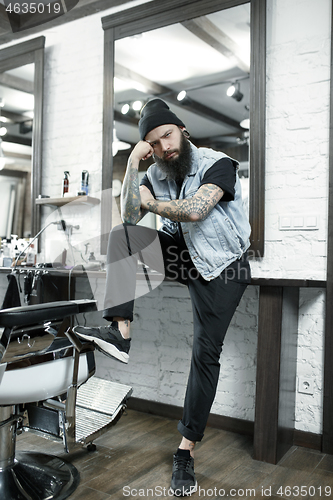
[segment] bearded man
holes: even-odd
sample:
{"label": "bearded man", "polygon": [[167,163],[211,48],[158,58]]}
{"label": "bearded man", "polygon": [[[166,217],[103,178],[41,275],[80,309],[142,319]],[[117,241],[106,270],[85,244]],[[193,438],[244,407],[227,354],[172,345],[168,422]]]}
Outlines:
{"label": "bearded man", "polygon": [[[141,140],[137,143],[130,155],[123,184],[121,203],[123,225],[113,229],[110,235],[107,256],[107,281],[103,317],[111,322],[110,326],[91,328],[76,326],[74,331],[83,338],[94,342],[101,351],[124,362],[128,362],[130,343],[130,324],[133,319],[137,264],[138,258],[146,267],[156,270],[188,287],[193,309],[193,345],[191,365],[186,392],[182,419],[177,426],[182,437],[179,447],[173,457],[171,487],[175,495],[182,496],[192,494],[197,488],[193,460],[195,443],[202,440],[209,413],[215,397],[219,374],[222,346],[229,324],[250,279],[250,269],[247,256],[249,246],[250,224],[243,208],[240,181],[237,173],[238,162],[223,153],[206,148],[197,148],[189,140],[189,135],[184,124],[161,99],[153,99],[146,104],[142,111],[139,126]],[[136,225],[148,211],[161,216],[162,225],[159,231]],[[151,157],[155,160],[139,185],[138,170],[140,161]]]}

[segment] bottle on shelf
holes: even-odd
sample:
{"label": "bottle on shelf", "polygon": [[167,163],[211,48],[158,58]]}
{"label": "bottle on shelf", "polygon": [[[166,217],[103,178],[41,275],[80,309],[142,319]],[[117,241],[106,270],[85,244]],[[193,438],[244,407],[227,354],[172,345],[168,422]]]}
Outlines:
{"label": "bottle on shelf", "polygon": [[64,178],[62,184],[62,196],[66,196],[64,195],[69,192],[69,171],[65,171],[64,174]]}
{"label": "bottle on shelf", "polygon": [[2,260],[3,262],[2,263],[3,267],[10,267],[12,263],[11,251],[10,244],[5,238],[3,241],[2,239],[2,256],[3,256]]}
{"label": "bottle on shelf", "polygon": [[83,170],[81,176],[81,192],[84,192],[86,196],[87,195],[89,194],[89,187],[88,183],[89,179],[89,174],[87,170]]}

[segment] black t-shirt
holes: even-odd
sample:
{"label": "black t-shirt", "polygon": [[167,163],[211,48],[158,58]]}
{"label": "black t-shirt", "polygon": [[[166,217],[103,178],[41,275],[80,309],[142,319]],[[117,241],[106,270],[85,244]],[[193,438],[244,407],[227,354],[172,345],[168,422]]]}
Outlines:
{"label": "black t-shirt", "polygon": [[[205,184],[213,184],[218,186],[225,192],[219,203],[222,202],[226,202],[234,200],[235,192],[236,173],[236,169],[232,161],[228,158],[222,158],[215,163],[208,169],[204,175],[200,185],[201,186]],[[155,198],[154,190],[146,174],[141,181],[141,185],[145,185],[151,192]],[[181,187],[179,186],[179,192]]]}
{"label": "black t-shirt", "polygon": [[[233,161],[228,158],[222,158],[212,165],[206,172],[201,182],[200,186],[208,183],[217,185],[225,192],[219,203],[226,202],[234,200],[235,193],[236,171]],[[250,274],[249,265],[246,252],[241,259],[237,260],[228,266],[228,268],[223,271],[223,276],[228,280],[244,283],[250,283]],[[178,232],[172,236],[180,248],[181,249],[187,249],[180,223],[178,223]],[[153,188],[146,174],[141,181],[141,185],[146,185],[154,197],[155,196]],[[181,185],[178,185],[178,194],[181,189]]]}

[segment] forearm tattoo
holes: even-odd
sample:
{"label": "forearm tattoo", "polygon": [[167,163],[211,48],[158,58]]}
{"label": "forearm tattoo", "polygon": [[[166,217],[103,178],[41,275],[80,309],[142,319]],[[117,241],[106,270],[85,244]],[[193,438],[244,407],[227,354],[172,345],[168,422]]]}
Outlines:
{"label": "forearm tattoo", "polygon": [[140,217],[141,205],[141,200],[140,196],[139,187],[138,170],[133,166],[131,157],[128,162],[127,170],[125,175],[123,191],[122,196],[122,217],[125,222],[134,224],[138,221]]}
{"label": "forearm tattoo", "polygon": [[207,184],[202,186],[196,195],[189,199],[179,200],[172,200],[167,202],[152,200],[147,202],[147,207],[149,211],[177,222],[190,222],[199,221],[205,219],[215,205],[216,205],[223,195],[223,190],[217,186],[212,184]]}

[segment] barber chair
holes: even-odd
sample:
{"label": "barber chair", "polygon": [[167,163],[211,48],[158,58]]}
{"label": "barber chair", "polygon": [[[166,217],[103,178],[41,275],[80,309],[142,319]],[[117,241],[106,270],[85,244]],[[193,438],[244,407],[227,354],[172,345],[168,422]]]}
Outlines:
{"label": "barber chair", "polygon": [[48,303],[0,310],[0,500],[41,500],[52,499],[63,500],[73,493],[79,483],[79,473],[72,464],[55,456],[31,452],[15,453],[16,435],[24,431],[31,431],[50,439],[63,442],[66,453],[84,445],[94,450],[93,441],[118,421],[126,407],[126,402],[132,391],[131,387],[100,379],[94,376],[95,370],[94,346],[90,343],[82,343],[70,328],[73,316],[97,309],[94,300],[75,300]]}

